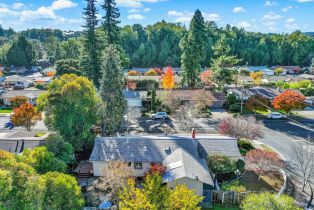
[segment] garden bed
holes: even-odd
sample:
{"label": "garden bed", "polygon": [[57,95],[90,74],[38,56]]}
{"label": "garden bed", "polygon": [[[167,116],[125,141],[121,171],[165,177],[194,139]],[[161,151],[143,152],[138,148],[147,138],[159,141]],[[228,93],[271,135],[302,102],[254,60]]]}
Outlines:
{"label": "garden bed", "polygon": [[236,181],[229,182],[229,184],[224,184],[222,187],[224,191],[236,191],[240,192],[251,191],[256,192],[273,191],[278,192],[284,183],[284,178],[281,176],[283,175],[262,176],[259,180],[258,175],[254,174],[256,173],[250,171],[246,171],[240,179]]}

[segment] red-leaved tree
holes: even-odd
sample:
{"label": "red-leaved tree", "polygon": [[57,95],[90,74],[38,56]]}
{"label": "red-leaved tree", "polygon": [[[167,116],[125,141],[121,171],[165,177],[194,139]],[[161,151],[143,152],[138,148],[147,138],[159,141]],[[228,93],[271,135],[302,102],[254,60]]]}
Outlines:
{"label": "red-leaved tree", "polygon": [[218,130],[220,134],[225,135],[227,135],[239,139],[243,138],[251,140],[262,137],[263,135],[262,127],[262,123],[258,122],[255,118],[251,116],[247,117],[241,117],[243,116],[239,117],[235,117],[237,118],[229,117],[225,118],[221,120],[218,126]]}
{"label": "red-leaved tree", "polygon": [[208,85],[212,85],[213,83],[213,78],[214,74],[213,74],[212,70],[208,69],[210,70],[207,70],[203,72],[200,74],[200,78],[203,84]]}
{"label": "red-leaved tree", "polygon": [[163,175],[166,171],[166,167],[164,165],[160,164],[151,164],[151,165],[150,169],[148,173],[151,174],[155,174],[157,173],[159,175]]}
{"label": "red-leaved tree", "polygon": [[259,177],[263,175],[270,175],[279,173],[280,169],[282,169],[286,167],[285,162],[281,159],[277,153],[270,151],[263,150],[259,149],[249,151],[246,155],[245,162],[245,166],[246,170],[251,171],[252,171],[258,175]]}
{"label": "red-leaved tree", "polygon": [[307,105],[305,101],[306,99],[306,97],[294,91],[290,90],[286,90],[281,94],[275,97],[273,103],[274,108],[277,110],[283,110],[289,115],[292,110],[302,110],[307,107]]}

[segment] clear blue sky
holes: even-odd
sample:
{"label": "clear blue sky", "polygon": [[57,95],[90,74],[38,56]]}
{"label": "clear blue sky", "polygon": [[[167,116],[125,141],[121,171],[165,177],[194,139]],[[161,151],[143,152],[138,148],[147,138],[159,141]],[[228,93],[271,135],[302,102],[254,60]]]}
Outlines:
{"label": "clear blue sky", "polygon": [[[180,22],[188,24],[196,8],[201,9],[206,20],[215,20],[219,26],[224,26],[227,24],[238,26],[250,31],[271,32],[290,32],[295,30],[308,31],[314,31],[314,0],[116,0],[119,6],[121,13],[121,25],[140,23],[145,25],[154,23],[163,19],[172,22]],[[85,4],[85,0],[0,0],[0,23],[5,28],[11,27],[19,31],[28,28],[57,28],[65,30],[80,30],[82,24],[82,11]],[[102,9],[98,9],[101,15],[104,13]],[[101,4],[104,0],[99,0]]]}

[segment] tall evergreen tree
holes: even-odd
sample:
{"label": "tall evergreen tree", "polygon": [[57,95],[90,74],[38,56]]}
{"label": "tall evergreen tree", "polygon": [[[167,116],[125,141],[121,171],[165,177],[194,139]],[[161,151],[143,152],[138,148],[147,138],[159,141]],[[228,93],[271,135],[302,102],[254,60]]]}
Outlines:
{"label": "tall evergreen tree", "polygon": [[181,39],[180,46],[182,51],[181,62],[182,68],[184,72],[183,76],[183,80],[189,87],[193,88],[197,83],[201,67],[201,63],[205,60],[205,28],[204,19],[200,10],[196,10],[190,24],[190,28],[186,35]]}
{"label": "tall evergreen tree", "polygon": [[84,47],[82,58],[81,61],[81,65],[83,70],[88,77],[90,79],[93,81],[95,86],[99,88],[100,68],[100,53],[98,39],[96,32],[97,26],[98,26],[97,13],[96,4],[97,0],[86,0],[87,4],[86,8],[84,10],[83,14],[84,14],[83,18],[85,19],[84,32],[83,48]]}
{"label": "tall evergreen tree", "polygon": [[103,3],[102,7],[106,12],[105,16],[102,18],[104,19],[103,26],[106,33],[107,39],[108,44],[119,44],[119,37],[120,29],[118,25],[120,23],[119,16],[120,18],[120,13],[118,7],[117,9],[115,0],[105,0],[104,5]]}
{"label": "tall evergreen tree", "polygon": [[103,135],[111,135],[119,128],[123,121],[123,116],[125,111],[126,105],[123,94],[124,81],[123,80],[123,74],[121,66],[121,62],[119,52],[114,45],[109,45],[104,51],[102,59],[103,61],[101,66],[101,70],[102,78],[100,82],[100,93],[103,100],[104,104],[101,115],[103,120],[102,121]]}
{"label": "tall evergreen tree", "polygon": [[7,54],[7,62],[9,65],[29,67],[34,64],[35,56],[35,52],[30,42],[27,41],[24,36],[20,36],[17,41],[14,41],[13,44],[9,50]]}

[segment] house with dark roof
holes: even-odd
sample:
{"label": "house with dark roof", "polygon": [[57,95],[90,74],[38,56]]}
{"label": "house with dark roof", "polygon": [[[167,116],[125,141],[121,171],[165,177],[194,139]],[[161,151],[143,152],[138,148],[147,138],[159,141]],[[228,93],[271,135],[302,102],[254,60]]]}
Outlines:
{"label": "house with dark roof", "polygon": [[203,135],[193,138],[186,136],[177,135],[175,136],[141,136],[119,137],[96,137],[93,150],[89,160],[93,165],[93,172],[94,176],[101,176],[109,170],[108,165],[110,161],[122,161],[128,163],[128,166],[132,168],[135,177],[143,177],[149,170],[152,164],[161,164],[165,165],[167,169],[163,179],[171,188],[178,182],[186,184],[190,189],[194,189],[199,195],[203,195],[203,190],[214,187],[213,175],[210,171],[206,164],[207,156],[213,154],[222,154],[232,158],[237,159],[241,157],[237,144],[237,140],[234,138],[216,135]]}

